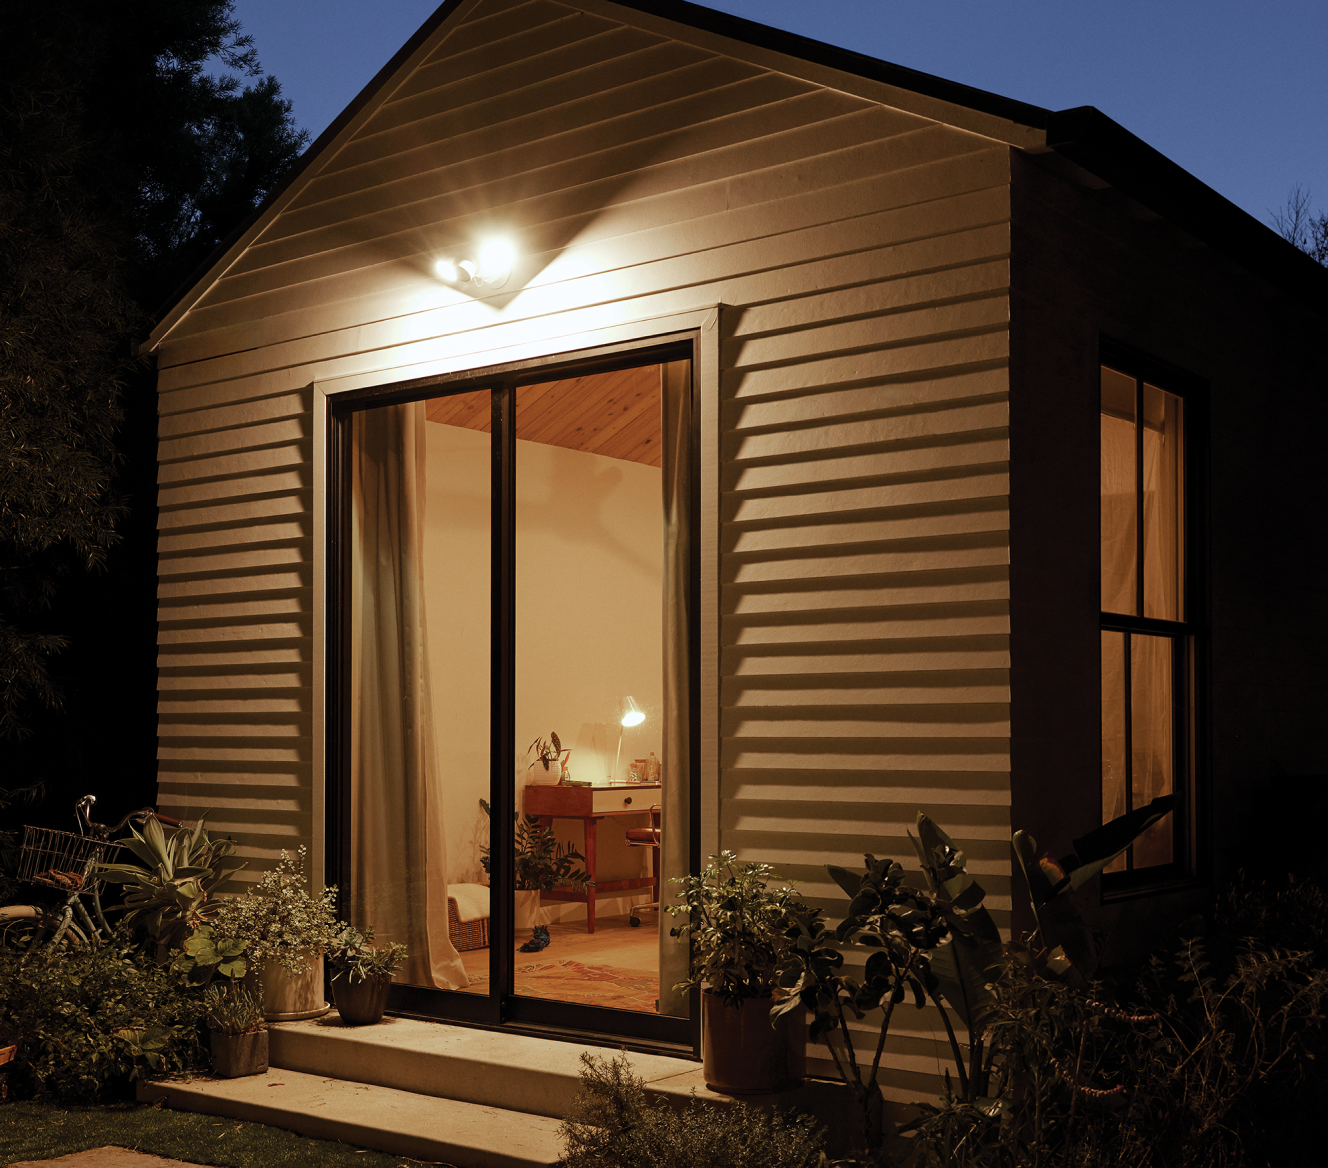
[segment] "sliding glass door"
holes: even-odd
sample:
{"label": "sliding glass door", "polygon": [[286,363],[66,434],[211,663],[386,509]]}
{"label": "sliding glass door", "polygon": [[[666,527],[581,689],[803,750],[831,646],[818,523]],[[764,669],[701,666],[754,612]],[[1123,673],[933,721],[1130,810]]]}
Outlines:
{"label": "sliding glass door", "polygon": [[641,352],[522,367],[350,396],[335,405],[331,464],[341,485],[333,517],[334,702],[329,742],[339,789],[331,832],[346,918],[410,949],[411,957],[392,995],[397,1010],[490,1024],[525,1023],[691,1044],[688,1000],[670,987],[684,976],[685,955],[660,918],[669,879],[695,867],[696,597],[691,346],[685,341]]}

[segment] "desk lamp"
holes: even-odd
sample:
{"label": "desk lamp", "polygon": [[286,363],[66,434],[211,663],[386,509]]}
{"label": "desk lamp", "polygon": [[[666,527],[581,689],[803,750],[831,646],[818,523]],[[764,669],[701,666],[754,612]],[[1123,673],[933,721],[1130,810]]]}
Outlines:
{"label": "desk lamp", "polygon": [[610,778],[610,783],[616,783],[621,756],[621,750],[624,728],[633,727],[642,723],[646,716],[631,696],[625,696],[620,701],[620,708],[622,712],[618,745],[614,768]]}

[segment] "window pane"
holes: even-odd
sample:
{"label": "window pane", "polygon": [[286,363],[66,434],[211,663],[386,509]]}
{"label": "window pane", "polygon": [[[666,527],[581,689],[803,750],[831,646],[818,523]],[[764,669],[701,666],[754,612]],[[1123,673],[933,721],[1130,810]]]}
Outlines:
{"label": "window pane", "polygon": [[1101,429],[1101,611],[1125,614],[1137,614],[1137,526],[1135,414],[1135,381],[1103,366],[1101,373],[1102,399]]}
{"label": "window pane", "polygon": [[[640,928],[630,926],[631,905],[652,900],[656,850],[639,834],[652,827],[663,790],[656,785],[609,792],[608,785],[628,783],[638,759],[643,779],[662,763],[665,783],[673,774],[665,749],[663,628],[664,582],[661,368],[658,364],[521,386],[516,389],[516,740],[518,806],[561,809],[550,819],[558,845],[579,850],[596,877],[594,933],[590,931],[587,902],[566,886],[534,900],[530,921],[518,929],[517,943],[529,941],[536,922],[550,930],[551,949],[516,956],[515,994],[655,1012],[659,989],[659,912],[639,913]],[[565,773],[543,766],[532,744],[558,734]],[[582,818],[574,808],[581,803],[622,812],[629,802],[643,813]],[[591,785],[599,790],[550,790],[560,781]],[[624,718],[626,698],[631,698],[645,719]],[[575,961],[555,975],[548,966]]]}
{"label": "window pane", "polygon": [[[1174,792],[1173,679],[1173,642],[1171,638],[1131,634],[1130,653],[1131,692],[1130,708],[1131,754],[1131,806],[1140,808],[1156,797]],[[1133,867],[1138,868],[1166,864],[1172,861],[1173,817],[1168,816],[1133,845]]]}
{"label": "window pane", "polygon": [[1176,396],[1145,383],[1143,390],[1144,419],[1143,448],[1144,600],[1144,616],[1172,621],[1184,619],[1182,608],[1183,586],[1182,523],[1182,401]]}
{"label": "window pane", "polygon": [[[1126,722],[1125,633],[1104,630],[1101,635],[1102,751],[1101,774],[1102,798],[1102,822],[1107,822],[1125,813],[1127,807]],[[1111,863],[1105,871],[1123,871],[1127,864],[1123,855]]]}

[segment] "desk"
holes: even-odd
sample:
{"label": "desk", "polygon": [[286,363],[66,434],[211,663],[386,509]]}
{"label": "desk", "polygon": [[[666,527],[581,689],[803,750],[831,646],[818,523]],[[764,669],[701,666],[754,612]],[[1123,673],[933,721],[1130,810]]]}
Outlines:
{"label": "desk", "polygon": [[[524,812],[539,817],[543,825],[550,826],[555,818],[579,819],[583,821],[585,837],[585,870],[593,880],[596,876],[597,833],[600,820],[646,814],[661,803],[661,783],[584,786],[533,785],[526,788]],[[650,877],[639,877],[593,884],[584,892],[561,890],[543,893],[543,897],[551,900],[587,903],[587,932],[595,932],[596,895],[643,888],[654,888],[654,900],[659,901],[659,872]]]}

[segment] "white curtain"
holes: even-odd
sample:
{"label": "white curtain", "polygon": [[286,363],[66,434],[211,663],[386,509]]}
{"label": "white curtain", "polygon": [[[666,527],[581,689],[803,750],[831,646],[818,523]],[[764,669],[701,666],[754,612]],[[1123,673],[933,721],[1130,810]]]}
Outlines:
{"label": "white curtain", "polygon": [[425,498],[425,405],[421,402],[365,410],[355,415],[353,436],[352,561],[351,828],[350,919],[358,927],[373,926],[380,941],[405,942],[410,954],[399,980],[415,985],[454,989],[467,987],[468,980],[448,932],[444,797],[440,782],[430,694],[423,559],[423,510]]}

